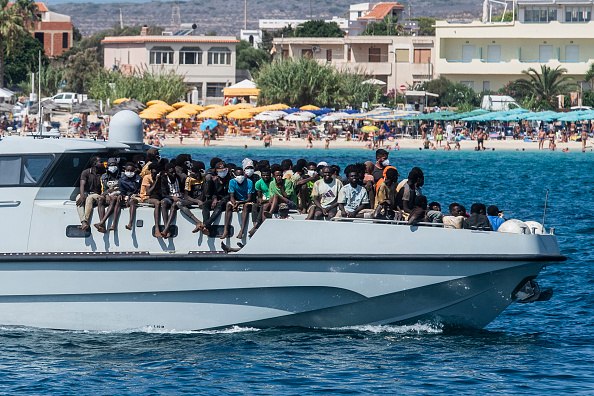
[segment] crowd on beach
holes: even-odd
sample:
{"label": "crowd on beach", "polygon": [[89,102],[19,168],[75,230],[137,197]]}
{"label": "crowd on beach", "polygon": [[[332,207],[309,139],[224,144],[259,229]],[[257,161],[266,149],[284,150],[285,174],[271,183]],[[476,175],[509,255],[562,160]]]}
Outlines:
{"label": "crowd on beach", "polygon": [[[122,165],[119,158],[93,158],[91,167],[84,170],[80,178],[80,192],[75,201],[81,222],[80,230],[90,229],[89,220],[96,205],[100,220],[93,225],[101,234],[117,230],[118,219],[122,208],[129,207],[130,214],[126,229],[132,230],[137,207],[141,204],[154,207],[155,238],[172,238],[171,226],[179,209],[196,225],[193,232],[210,236],[213,223],[224,213],[224,229],[220,239],[230,238],[230,225],[233,212],[241,212],[241,227],[236,238],[243,239],[249,226],[248,236],[252,236],[268,218],[293,219],[292,215],[301,214],[307,220],[330,220],[334,218],[352,219],[359,218],[401,222],[410,225],[434,225],[442,223],[447,227],[486,230],[496,230],[504,220],[498,208],[492,204],[488,209],[482,202],[473,204],[468,215],[465,207],[458,203],[449,204],[449,214],[443,214],[440,203],[428,201],[422,190],[424,183],[424,172],[418,167],[411,168],[407,178],[401,180],[398,169],[390,164],[388,151],[379,148],[375,153],[375,161],[347,165],[342,174],[340,167],[323,161],[315,163],[302,158],[293,163],[292,159],[285,159],[279,164],[272,164],[264,159],[258,161],[246,158],[239,164],[228,163],[220,158],[212,158],[207,167],[204,162],[192,159],[189,154],[181,154],[172,159],[161,158],[157,148],[150,148],[145,156],[137,155]],[[194,215],[191,208],[198,208],[203,213],[200,220]],[[110,216],[114,216],[111,227],[106,230],[106,224]]]}

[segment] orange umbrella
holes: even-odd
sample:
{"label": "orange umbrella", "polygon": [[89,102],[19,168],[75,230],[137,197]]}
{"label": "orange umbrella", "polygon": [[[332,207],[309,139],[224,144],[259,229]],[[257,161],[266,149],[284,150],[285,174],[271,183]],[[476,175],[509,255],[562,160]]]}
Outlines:
{"label": "orange umbrella", "polygon": [[159,100],[152,100],[146,103],[147,106],[152,106],[158,104],[163,104],[167,105],[167,103],[163,101]]}
{"label": "orange umbrella", "polygon": [[320,110],[320,108],[316,106],[312,105],[306,105],[299,108],[302,110]]}
{"label": "orange umbrella", "polygon": [[171,105],[172,106],[175,108],[181,108],[189,104],[190,103],[184,102],[177,102]]}
{"label": "orange umbrella", "polygon": [[130,98],[120,98],[115,100],[111,103],[118,104],[131,100],[130,99]]}
{"label": "orange umbrella", "polygon": [[250,119],[254,116],[253,115],[252,113],[244,109],[238,109],[233,111],[228,114],[227,115],[228,118],[241,119]]}
{"label": "orange umbrella", "polygon": [[213,104],[205,106],[205,109],[212,109],[222,107],[221,105],[216,104]]}
{"label": "orange umbrella", "polygon": [[166,117],[166,118],[171,119],[184,119],[192,117],[187,112],[183,111],[183,109],[179,109],[169,113]]}

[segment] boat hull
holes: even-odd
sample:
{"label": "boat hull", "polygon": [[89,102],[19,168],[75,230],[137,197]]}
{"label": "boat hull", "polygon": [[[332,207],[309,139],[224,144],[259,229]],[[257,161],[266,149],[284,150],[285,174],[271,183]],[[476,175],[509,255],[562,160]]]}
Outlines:
{"label": "boat hull", "polygon": [[243,255],[229,255],[212,253],[167,257],[172,255],[114,254],[6,255],[0,259],[0,324],[69,330],[123,331],[149,328],[180,331],[214,329],[237,325],[263,328],[276,326],[339,327],[373,324],[397,324],[421,321],[431,321],[446,326],[482,328],[500,314],[512,301],[512,291],[526,279],[536,277],[545,263],[543,256],[537,260],[516,258],[481,260],[468,257],[387,257],[345,256],[311,257]]}

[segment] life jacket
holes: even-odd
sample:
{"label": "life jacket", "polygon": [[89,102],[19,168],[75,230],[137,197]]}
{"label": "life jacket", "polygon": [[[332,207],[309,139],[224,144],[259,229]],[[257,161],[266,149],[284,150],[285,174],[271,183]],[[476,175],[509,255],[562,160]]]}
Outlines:
{"label": "life jacket", "polygon": [[375,189],[376,195],[378,191],[381,184],[384,183],[384,182],[386,178],[386,173],[388,169],[393,169],[397,171],[397,168],[393,166],[389,165],[390,166],[385,167],[383,171],[383,177],[379,179],[376,185]]}

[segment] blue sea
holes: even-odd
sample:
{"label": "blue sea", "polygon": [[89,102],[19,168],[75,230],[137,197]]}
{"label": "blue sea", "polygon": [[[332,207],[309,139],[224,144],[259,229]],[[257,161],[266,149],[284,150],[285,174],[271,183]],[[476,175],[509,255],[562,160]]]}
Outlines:
{"label": "blue sea", "polygon": [[[483,152],[456,152],[405,150],[390,153],[391,164],[405,177],[413,166],[419,166],[425,173],[424,192],[430,201],[439,201],[444,209],[455,200],[468,208],[475,202],[498,205],[507,218],[542,221],[546,191],[549,190],[546,227],[555,227],[562,253],[569,257],[566,262],[548,266],[537,278],[542,287],[554,287],[555,293],[550,301],[531,304],[514,304],[483,330],[446,332],[436,323],[420,323],[410,326],[369,326],[335,329],[274,328],[264,330],[241,328],[187,333],[144,331],[107,333],[87,332],[63,332],[17,327],[0,327],[0,394],[45,394],[49,395],[126,394],[421,394],[594,394],[594,289],[593,264],[594,206],[593,153],[491,151]],[[344,167],[350,163],[374,159],[374,153],[366,150],[312,150],[247,148],[165,148],[162,156],[171,157],[183,152],[207,163],[213,155],[240,165],[242,158],[269,159],[273,164],[285,158],[324,161]]]}

